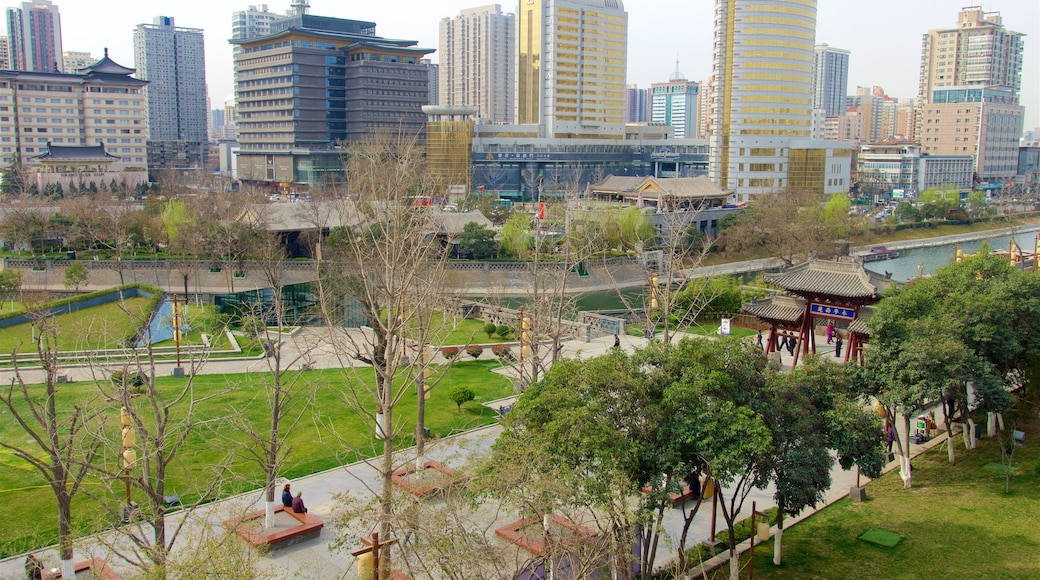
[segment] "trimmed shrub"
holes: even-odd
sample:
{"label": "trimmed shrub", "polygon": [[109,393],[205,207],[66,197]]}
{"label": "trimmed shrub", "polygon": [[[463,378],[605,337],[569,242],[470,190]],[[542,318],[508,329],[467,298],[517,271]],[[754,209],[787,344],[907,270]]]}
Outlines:
{"label": "trimmed shrub", "polygon": [[461,406],[465,403],[474,400],[475,395],[471,389],[464,385],[457,385],[450,388],[447,393],[450,400],[457,405],[457,410],[461,413]]}
{"label": "trimmed shrub", "polygon": [[466,347],[465,352],[474,359],[479,358],[483,352],[484,348],[480,345],[470,345]]}
{"label": "trimmed shrub", "polygon": [[489,322],[489,323],[485,324],[482,331],[486,334],[489,339],[496,333],[497,328],[495,324]]}
{"label": "trimmed shrub", "polygon": [[509,346],[502,344],[496,344],[491,347],[493,353],[500,361],[509,362],[516,360]]}
{"label": "trimmed shrub", "polygon": [[511,333],[511,328],[507,325],[502,324],[496,327],[496,334],[503,338],[507,337]]}
{"label": "trimmed shrub", "polygon": [[459,355],[461,351],[458,347],[450,346],[441,349],[441,355],[450,362],[453,362]]}

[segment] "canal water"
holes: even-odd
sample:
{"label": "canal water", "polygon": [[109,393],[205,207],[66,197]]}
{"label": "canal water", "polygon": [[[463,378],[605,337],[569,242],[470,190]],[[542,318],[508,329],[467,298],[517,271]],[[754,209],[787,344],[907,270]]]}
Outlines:
{"label": "canal water", "polygon": [[[890,272],[894,280],[904,282],[918,276],[923,264],[923,275],[929,275],[954,260],[954,243],[946,245],[900,251],[899,257],[865,264],[867,269],[880,273]],[[1010,236],[1004,236],[978,241],[962,242],[958,244],[966,254],[975,254],[984,242],[988,245],[989,250],[1009,249]],[[1025,252],[1033,252],[1037,232],[1032,231],[1018,234],[1015,238],[1020,249]]]}

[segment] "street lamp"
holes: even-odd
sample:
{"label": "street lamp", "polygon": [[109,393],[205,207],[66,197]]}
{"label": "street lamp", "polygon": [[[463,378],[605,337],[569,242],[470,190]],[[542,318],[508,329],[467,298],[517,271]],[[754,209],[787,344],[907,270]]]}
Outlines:
{"label": "street lamp", "polygon": [[136,462],[137,458],[136,451],[132,448],[135,444],[135,434],[132,422],[132,418],[127,408],[124,405],[120,410],[121,434],[121,442],[122,450],[121,455],[125,481],[125,498],[126,502],[123,508],[122,518],[124,522],[129,522],[133,511],[134,507],[131,497],[131,487],[130,480],[131,470]]}

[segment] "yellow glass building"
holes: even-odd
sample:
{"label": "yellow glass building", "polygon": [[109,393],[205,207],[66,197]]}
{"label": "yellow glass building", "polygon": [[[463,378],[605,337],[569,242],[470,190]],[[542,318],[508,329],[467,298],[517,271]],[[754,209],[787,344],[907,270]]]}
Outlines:
{"label": "yellow glass building", "polygon": [[627,64],[627,13],[619,0],[520,0],[517,17],[517,93],[515,118],[517,123],[539,125],[539,136],[545,138],[624,138],[624,98]]}
{"label": "yellow glass building", "polygon": [[[813,74],[815,54],[816,0],[716,0],[714,19],[715,31],[713,77],[711,91],[709,138],[712,148],[708,175],[724,189],[732,189],[743,195],[777,192],[789,187],[822,186],[830,192],[847,190],[848,162],[829,163],[833,150],[821,143],[822,159],[819,153],[808,153],[804,144],[812,137]],[[846,178],[827,176],[831,167],[840,171],[843,165]],[[801,144],[797,148],[790,146],[796,139]]]}

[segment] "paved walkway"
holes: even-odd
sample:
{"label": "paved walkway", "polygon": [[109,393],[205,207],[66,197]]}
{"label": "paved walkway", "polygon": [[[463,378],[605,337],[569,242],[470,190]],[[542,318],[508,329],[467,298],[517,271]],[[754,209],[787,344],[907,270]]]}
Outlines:
{"label": "paved walkway", "polygon": [[[262,566],[276,577],[291,577],[303,579],[356,578],[356,565],[348,550],[332,549],[331,542],[344,532],[327,524],[319,538],[277,551],[263,559]],[[379,488],[378,471],[363,461],[353,464],[293,480],[293,488],[303,492],[311,514],[330,522],[337,495],[346,492],[365,495]],[[190,549],[199,535],[219,529],[220,522],[245,512],[263,508],[262,490],[256,490],[198,508],[193,512],[179,512],[170,517],[168,525],[172,528],[178,518],[188,518],[188,525],[174,550]],[[487,450],[500,433],[500,426],[494,425],[429,444],[425,457],[455,466],[462,465],[467,458]],[[344,337],[331,335],[329,329],[307,328],[294,333],[286,342],[283,352],[290,358],[303,351],[313,353],[309,358],[317,366],[336,366],[341,363],[324,350],[333,341]],[[114,556],[95,537],[77,540],[76,555],[78,560],[93,556],[103,558],[117,573],[132,574],[132,568]],[[663,524],[668,536],[659,548],[658,564],[673,557],[682,526],[682,509],[668,509]],[[210,360],[201,372],[228,373],[266,370],[267,359]],[[613,335],[587,342],[571,341],[564,345],[564,356],[585,358],[603,354],[613,347]],[[688,535],[688,546],[706,540],[711,532],[711,505],[706,503],[697,515]],[[854,472],[842,470],[837,464],[832,473],[833,485],[827,496],[828,503],[846,496],[856,478]],[[24,578],[24,555],[0,561],[0,578]],[[751,500],[757,501],[760,509],[771,508],[773,489],[753,490],[745,505],[744,515],[750,510]],[[646,345],[645,338],[621,337],[622,348],[630,350]],[[37,553],[47,566],[58,566],[55,549],[47,549]],[[491,529],[516,519],[513,513],[496,513],[496,521],[488,522]],[[414,462],[414,449],[405,449],[398,453],[402,465]],[[89,369],[70,369],[75,380],[89,379]],[[513,403],[515,397],[489,403],[493,407]],[[720,509],[717,520],[718,530],[725,528]],[[501,542],[502,550],[516,550],[512,545]],[[789,369],[790,357],[784,356],[783,363]],[[924,448],[914,445],[912,449],[915,455]],[[164,372],[168,366],[172,373],[172,364],[163,363]],[[817,343],[826,348],[824,338]],[[936,438],[925,445],[935,445]]]}

